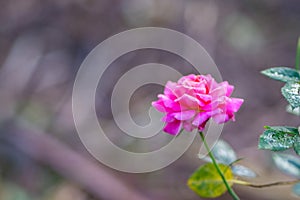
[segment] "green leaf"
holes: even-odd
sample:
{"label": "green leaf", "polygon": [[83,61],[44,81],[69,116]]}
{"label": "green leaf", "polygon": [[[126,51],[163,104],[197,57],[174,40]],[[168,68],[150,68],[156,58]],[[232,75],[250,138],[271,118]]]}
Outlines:
{"label": "green leaf", "polygon": [[292,189],[293,193],[297,196],[300,197],[300,183],[298,183],[294,185]]}
{"label": "green leaf", "polygon": [[282,87],[281,91],[283,96],[284,96],[289,103],[291,105],[292,109],[300,107],[300,94],[299,96],[300,88],[300,83],[298,82],[287,82],[284,87]]}
{"label": "green leaf", "polygon": [[[195,171],[189,179],[188,181],[188,185],[190,189],[197,193],[199,196],[207,198],[214,198],[220,196],[225,193],[227,189],[216,169],[214,165],[211,163],[207,163]],[[233,179],[233,176],[230,168],[226,165],[222,164],[218,164],[219,167],[224,174],[225,177],[228,181],[231,186],[233,184],[229,181]]]}
{"label": "green leaf", "polygon": [[297,128],[296,127],[284,126],[264,126],[265,129],[271,130],[284,132],[294,135],[298,135],[299,133]]}
{"label": "green leaf", "polygon": [[[223,163],[221,164],[229,165],[233,162],[237,160],[237,157],[235,152],[231,146],[226,142],[223,140],[218,140],[211,151],[218,163]],[[204,160],[208,162],[211,162],[211,159],[208,157],[206,157],[202,158],[200,154],[199,157],[199,158]]]}
{"label": "green leaf", "polygon": [[272,156],[274,162],[277,168],[284,173],[288,175],[290,175],[297,178],[300,178],[300,159],[297,157],[292,155],[286,154],[284,154],[274,153]]}
{"label": "green leaf", "polygon": [[295,152],[299,155],[300,155],[300,137],[297,137],[294,143],[294,146],[293,147]]}
{"label": "green leaf", "polygon": [[300,76],[297,70],[291,68],[283,67],[273,67],[275,68],[271,68],[261,71],[262,74],[269,77],[270,78],[280,81],[284,82],[295,81],[300,81]]}
{"label": "green leaf", "polygon": [[257,176],[255,172],[248,168],[244,166],[240,165],[233,165],[231,168],[233,174],[241,177],[250,178],[255,178]]}
{"label": "green leaf", "polygon": [[259,140],[258,148],[261,149],[265,149],[275,151],[280,151],[288,149],[292,147],[293,147],[294,143],[299,136],[298,129],[293,127],[279,126],[272,126],[274,127],[265,126],[266,129],[260,137]]}
{"label": "green leaf", "polygon": [[287,105],[286,110],[288,113],[293,114],[297,116],[300,116],[300,107],[296,108],[293,109],[291,106],[292,105]]}

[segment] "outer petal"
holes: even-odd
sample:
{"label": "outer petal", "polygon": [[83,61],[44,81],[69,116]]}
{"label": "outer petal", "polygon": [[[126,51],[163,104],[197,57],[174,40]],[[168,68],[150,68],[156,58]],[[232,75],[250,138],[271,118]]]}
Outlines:
{"label": "outer petal", "polygon": [[163,101],[159,100],[152,102],[152,106],[158,110],[160,112],[167,112],[164,104]]}
{"label": "outer petal", "polygon": [[219,84],[217,88],[216,86],[216,88],[212,90],[210,94],[215,98],[222,97],[220,96],[225,96],[227,92],[227,90],[226,86]]}
{"label": "outer petal", "polygon": [[168,122],[166,123],[173,122],[175,120],[174,115],[174,113],[167,113],[162,119],[163,122]]}
{"label": "outer petal", "polygon": [[228,84],[227,89],[226,97],[227,95],[229,97],[232,93],[234,89],[234,86]]}
{"label": "outer petal", "polygon": [[182,84],[187,81],[195,81],[196,78],[197,80],[197,76],[193,74],[189,74],[189,75],[184,76],[178,80],[178,84]]}
{"label": "outer petal", "polygon": [[188,120],[195,116],[196,111],[194,110],[189,110],[185,111],[174,113],[174,118],[176,118],[178,120]]}
{"label": "outer petal", "polygon": [[183,124],[184,129],[189,132],[191,132],[196,128],[198,127],[193,126],[191,121],[184,121]]}
{"label": "outer petal", "polygon": [[234,86],[230,85],[229,84],[227,81],[223,81],[225,82],[222,82],[218,84],[218,88],[221,87],[225,89],[225,91],[224,95],[226,95],[228,97],[231,95],[234,89]]}
{"label": "outer petal", "polygon": [[159,94],[158,97],[162,102],[163,100],[163,102],[165,106],[166,107],[167,107],[171,108],[173,104],[173,100],[168,97],[168,96],[161,94]]}
{"label": "outer petal", "polygon": [[218,115],[214,115],[213,118],[215,122],[219,124],[227,122],[230,118],[229,115],[225,114],[216,114]]}
{"label": "outer petal", "polygon": [[244,101],[243,99],[237,98],[231,98],[227,105],[226,104],[226,109],[230,112],[237,112],[240,108],[242,104]]}
{"label": "outer petal", "polygon": [[182,122],[181,124],[181,121],[177,120],[172,121],[174,122],[167,123],[167,124],[164,128],[163,130],[168,133],[172,135],[177,135],[180,131]]}
{"label": "outer petal", "polygon": [[197,127],[201,126],[201,125],[207,121],[211,116],[210,112],[202,112],[198,114],[193,121],[192,124],[193,125]]}
{"label": "outer petal", "polygon": [[159,94],[158,97],[163,103],[167,112],[174,111],[178,111],[182,110],[180,108],[180,104],[177,102],[176,102],[167,96],[165,95]]}
{"label": "outer petal", "polygon": [[173,91],[174,91],[177,85],[177,83],[169,81],[166,83],[166,85],[164,90],[164,94],[167,96],[169,96],[169,98],[174,100],[175,99],[177,98]]}

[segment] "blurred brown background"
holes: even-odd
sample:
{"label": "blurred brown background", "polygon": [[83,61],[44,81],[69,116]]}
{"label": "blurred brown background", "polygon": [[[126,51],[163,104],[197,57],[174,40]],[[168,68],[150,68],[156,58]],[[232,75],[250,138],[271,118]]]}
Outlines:
{"label": "blurred brown background", "polygon": [[[186,181],[189,176],[202,162],[197,159],[199,140],[195,141],[191,148],[178,161],[163,169],[152,173],[142,174],[127,174],[112,170],[94,160],[83,147],[75,130],[72,116],[71,103],[72,88],[76,73],[82,61],[95,46],[110,36],[132,28],[147,26],[156,26],[174,29],[190,36],[203,45],[215,61],[224,79],[235,85],[234,95],[245,99],[245,103],[236,117],[236,122],[226,124],[221,137],[226,140],[237,150],[239,157],[247,158],[242,162],[247,166],[252,167],[260,176],[253,182],[266,182],[289,179],[273,168],[268,153],[257,150],[257,142],[264,125],[284,125],[299,126],[299,118],[285,112],[286,102],[280,94],[281,83],[267,79],[258,72],[272,66],[294,66],[297,39],[300,34],[300,0],[229,0],[225,1],[205,0],[97,0],[29,0],[19,1],[15,0],[5,1],[1,0],[0,5],[0,132],[0,200],[46,200],[133,199],[201,199],[186,187]],[[121,75],[129,69],[139,64],[150,62],[155,62],[173,66],[184,74],[193,73],[193,68],[174,55],[153,50],[141,50],[123,56],[112,64],[99,84],[97,94],[97,112],[99,119],[113,135],[120,130],[113,124],[110,106],[110,97],[113,86]],[[262,189],[247,189],[243,187],[235,187],[242,199],[292,199],[289,187]],[[140,106],[139,102],[154,100],[157,93],[161,92],[162,88],[157,86],[149,87],[145,86],[136,92],[132,109],[141,114],[148,109]],[[227,194],[218,199],[231,199]],[[118,140],[118,145],[122,146],[122,140]]]}

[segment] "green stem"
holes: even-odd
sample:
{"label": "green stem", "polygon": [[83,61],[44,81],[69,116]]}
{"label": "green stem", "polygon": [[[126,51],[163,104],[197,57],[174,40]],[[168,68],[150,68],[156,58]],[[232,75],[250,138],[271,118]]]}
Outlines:
{"label": "green stem", "polygon": [[296,57],[296,61],[295,66],[296,70],[299,70],[300,62],[300,38],[299,36],[297,46]]}
{"label": "green stem", "polygon": [[221,177],[229,193],[233,198],[235,200],[240,200],[236,193],[233,190],[227,181],[223,173],[219,167],[215,159],[213,154],[212,154],[208,145],[205,139],[203,132],[199,132],[200,135],[205,147],[208,152],[210,159],[211,157],[212,162],[215,167],[217,171]]}

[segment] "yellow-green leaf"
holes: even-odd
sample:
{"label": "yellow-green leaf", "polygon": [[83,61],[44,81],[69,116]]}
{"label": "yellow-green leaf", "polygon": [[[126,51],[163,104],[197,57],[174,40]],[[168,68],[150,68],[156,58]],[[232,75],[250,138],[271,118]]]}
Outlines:
{"label": "yellow-green leaf", "polygon": [[[189,179],[188,182],[188,186],[201,197],[210,198],[214,198],[220,196],[225,193],[227,189],[221,177],[218,173],[215,167],[212,163],[207,163],[196,170]],[[232,185],[232,183],[233,177],[232,172],[229,166],[222,164],[218,164],[219,168],[220,168],[229,184]]]}

